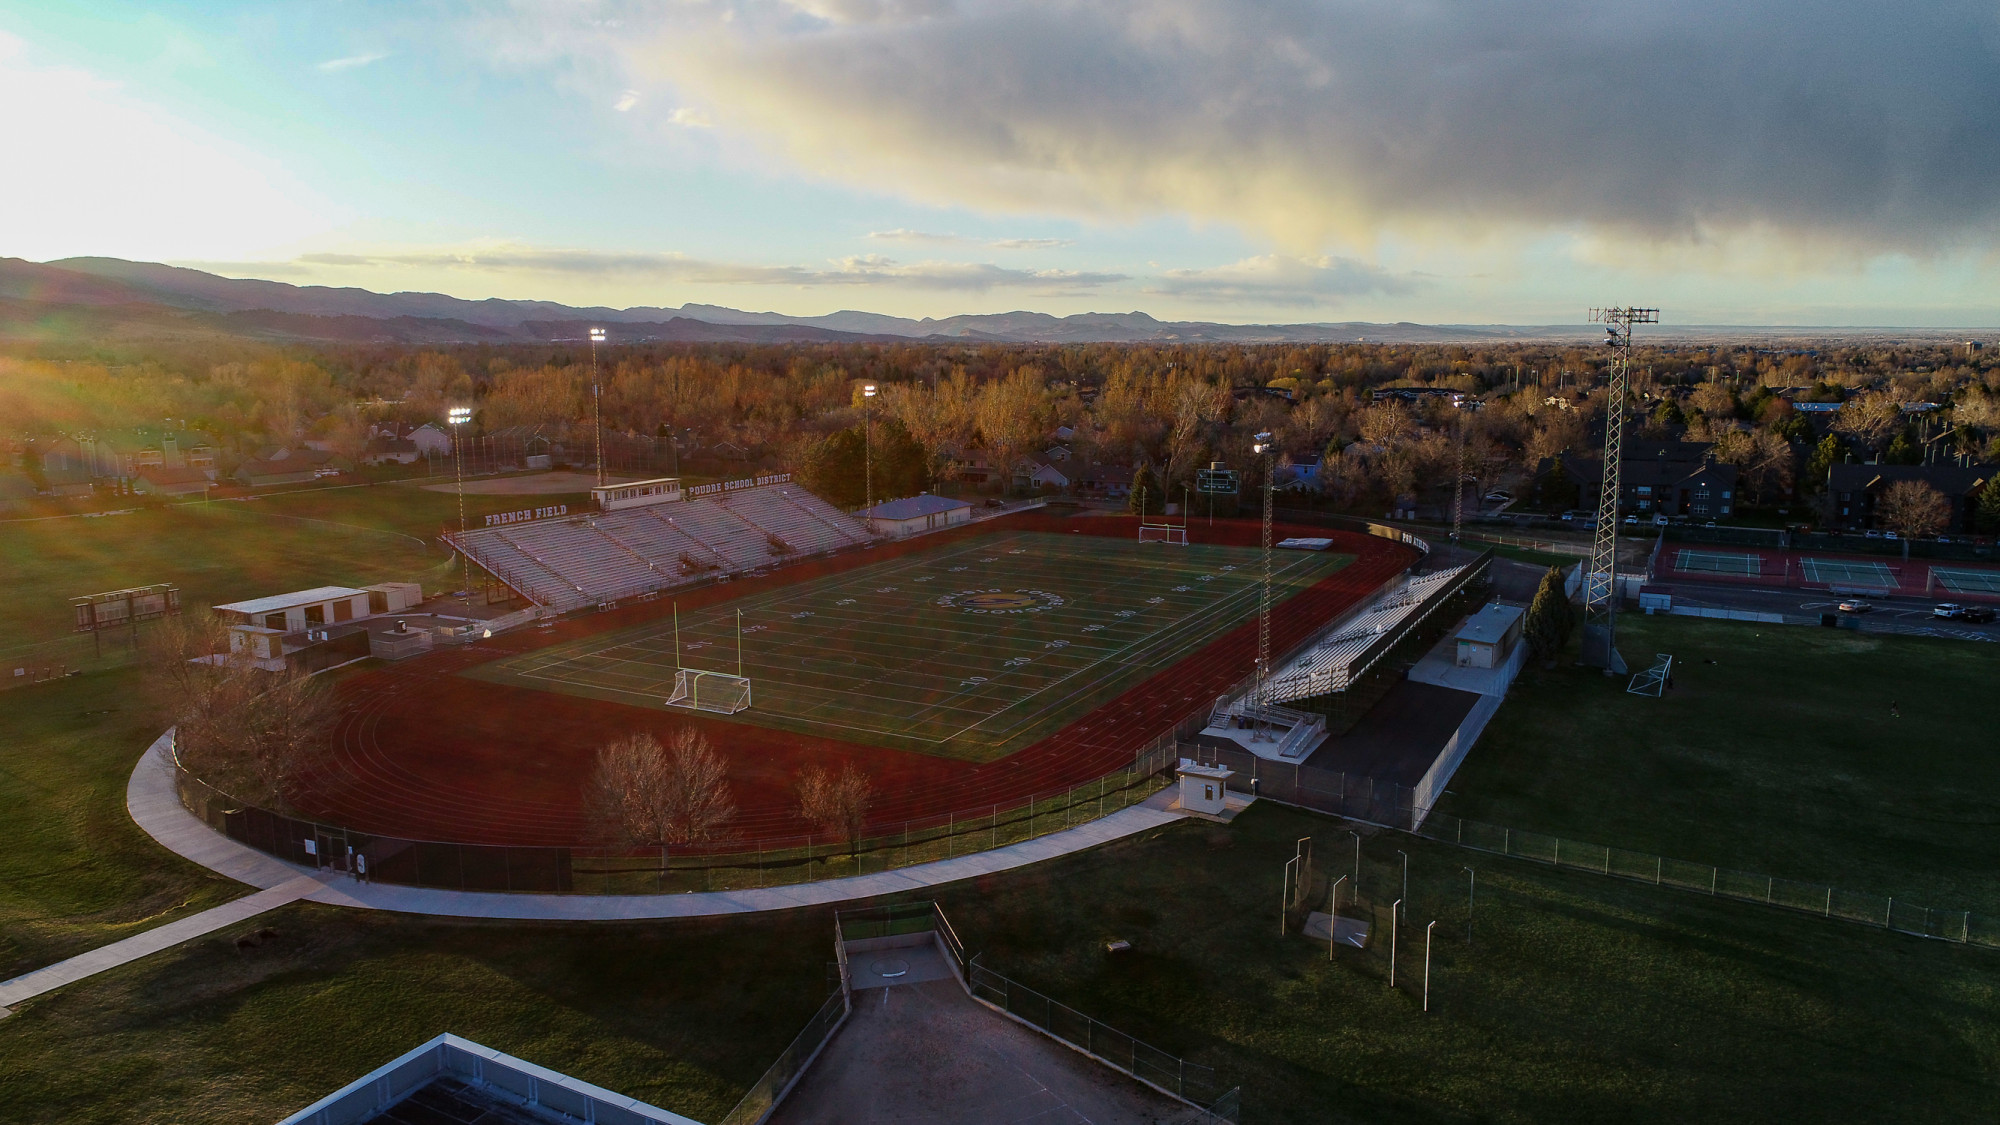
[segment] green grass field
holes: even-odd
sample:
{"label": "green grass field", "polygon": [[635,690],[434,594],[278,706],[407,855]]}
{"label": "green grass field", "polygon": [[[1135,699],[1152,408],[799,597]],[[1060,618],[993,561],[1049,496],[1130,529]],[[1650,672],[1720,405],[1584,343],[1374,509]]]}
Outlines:
{"label": "green grass field", "polygon": [[[1157,672],[1257,612],[1258,550],[1206,545],[1169,547],[1096,537],[1022,533],[980,537],[682,615],[679,624],[682,664],[727,673],[737,669],[737,611],[742,613],[742,671],[754,684],[755,706],[735,719],[775,728],[984,762],[1013,752]],[[663,706],[675,680],[674,626],[665,620],[493,662],[470,673],[488,679],[649,706]],[[1274,598],[1287,597],[1352,561],[1349,555],[1285,551],[1276,554]]]}
{"label": "green grass field", "polygon": [[1442,811],[1477,820],[1703,863],[1870,892],[1945,909],[2000,915],[2000,740],[1995,723],[2000,646],[1930,638],[1863,635],[1840,630],[1630,615],[1619,618],[1621,649],[1634,668],[1651,664],[1654,652],[1674,654],[1676,687],[1660,700],[1628,695],[1624,683],[1563,661],[1553,670],[1529,667],[1453,780]]}
{"label": "green grass field", "polygon": [[242,887],[162,850],[131,821],[123,809],[126,780],[140,751],[157,736],[163,724],[138,699],[137,671],[125,669],[83,675],[0,693],[0,791],[6,794],[0,825],[0,979],[5,979],[237,896]]}
{"label": "green grass field", "polygon": [[[418,488],[420,481],[359,486],[324,487],[267,494],[248,500],[181,503],[104,515],[0,521],[0,570],[9,596],[0,602],[0,677],[22,664],[110,667],[130,658],[129,637],[107,634],[101,647],[74,633],[70,597],[140,585],[170,582],[181,587],[183,607],[197,607],[323,585],[362,585],[384,581],[417,581],[430,590],[459,586],[448,552],[432,540],[440,528],[457,523],[457,497]],[[469,519],[541,503],[579,502],[576,496],[467,496]]]}

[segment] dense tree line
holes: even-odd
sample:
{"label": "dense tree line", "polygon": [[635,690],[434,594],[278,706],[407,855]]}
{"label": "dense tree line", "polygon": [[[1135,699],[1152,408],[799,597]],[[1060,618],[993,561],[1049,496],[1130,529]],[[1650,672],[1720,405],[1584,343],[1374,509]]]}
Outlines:
{"label": "dense tree line", "polygon": [[[1174,496],[1209,459],[1254,471],[1249,435],[1270,429],[1289,463],[1326,458],[1315,482],[1334,503],[1365,509],[1438,494],[1463,475],[1480,487],[1520,479],[1558,455],[1592,450],[1605,412],[1602,351],[1551,345],[1021,345],[919,342],[863,345],[634,345],[603,348],[594,369],[588,351],[571,345],[411,348],[132,347],[122,351],[0,356],[0,416],[17,439],[167,424],[211,433],[227,450],[316,438],[341,451],[358,451],[372,422],[438,420],[448,405],[473,404],[475,431],[588,426],[595,405],[609,431],[638,435],[691,434],[698,443],[734,442],[768,465],[794,465],[839,501],[858,503],[866,489],[854,447],[875,449],[878,497],[937,487],[975,455],[999,467],[1046,448],[1063,426],[1079,459],[1139,467],[1161,496]],[[1715,442],[1716,456],[1738,466],[1748,502],[1763,505],[1813,491],[1832,462],[1849,457],[1911,462],[1938,457],[2000,455],[2000,362],[1962,346],[1854,346],[1804,349],[1704,346],[1639,348],[1634,354],[1636,432],[1644,437]],[[1460,392],[1480,400],[1477,412],[1454,409],[1442,395],[1377,401],[1376,393],[1400,388]],[[1817,424],[1794,408],[1799,401],[1841,402],[1839,413]],[[1940,410],[1913,417],[1903,406],[1935,402]],[[881,393],[864,407],[862,383],[876,383]],[[871,417],[875,442],[860,442]]]}

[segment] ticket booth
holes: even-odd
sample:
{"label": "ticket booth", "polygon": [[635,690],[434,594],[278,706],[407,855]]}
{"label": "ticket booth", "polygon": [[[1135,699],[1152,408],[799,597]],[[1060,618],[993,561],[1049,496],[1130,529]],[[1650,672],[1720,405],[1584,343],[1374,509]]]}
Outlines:
{"label": "ticket booth", "polygon": [[1225,812],[1226,783],[1233,771],[1219,765],[1211,766],[1201,764],[1189,759],[1181,759],[1178,768],[1180,791],[1180,806],[1183,811],[1221,816]]}

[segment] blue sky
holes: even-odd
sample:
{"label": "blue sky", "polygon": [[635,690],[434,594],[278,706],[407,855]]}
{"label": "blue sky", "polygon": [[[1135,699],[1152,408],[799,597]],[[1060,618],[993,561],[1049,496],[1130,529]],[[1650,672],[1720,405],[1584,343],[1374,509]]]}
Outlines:
{"label": "blue sky", "polygon": [[1647,3],[1386,4],[1356,0],[676,0],[670,3],[365,4],[0,3],[0,97],[26,111],[0,117],[0,150],[20,155],[28,175],[0,177],[0,254],[40,260],[96,253],[307,283],[626,305],[698,302],[807,314],[852,307],[919,317],[1028,308],[1058,313],[1143,309],[1161,317],[1272,321],[1575,322],[1590,304],[1653,303],[1679,323],[1985,325],[2000,323],[1994,249],[2000,198],[2000,16],[1969,5]]}

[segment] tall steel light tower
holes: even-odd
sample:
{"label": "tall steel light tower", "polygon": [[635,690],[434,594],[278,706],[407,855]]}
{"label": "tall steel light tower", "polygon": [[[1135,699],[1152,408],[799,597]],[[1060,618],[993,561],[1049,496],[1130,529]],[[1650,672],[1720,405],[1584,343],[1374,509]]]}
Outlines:
{"label": "tall steel light tower", "polygon": [[591,344],[592,372],[593,413],[595,435],[597,485],[601,487],[605,484],[601,415],[601,397],[597,358],[597,345],[606,339],[605,329],[598,327],[591,327],[588,332]]}
{"label": "tall steel light tower", "polygon": [[1264,700],[1270,664],[1270,605],[1275,446],[1271,432],[1260,432],[1254,436],[1253,452],[1264,457],[1263,505],[1261,533],[1262,571],[1259,599],[1258,647],[1252,700],[1254,709],[1252,741],[1271,741],[1272,737]]}
{"label": "tall steel light tower", "polygon": [[468,407],[450,407],[446,418],[452,434],[452,443],[456,465],[457,486],[460,532],[459,552],[461,556],[463,588],[469,600],[470,593],[469,572],[469,558],[463,541],[467,532],[463,488],[463,467],[461,427],[470,420],[473,411]]}
{"label": "tall steel light tower", "polygon": [[1623,674],[1628,670],[1616,646],[1615,626],[1617,603],[1617,539],[1622,481],[1621,466],[1624,416],[1629,392],[1629,357],[1633,324],[1659,323],[1658,309],[1616,308],[1591,309],[1590,321],[1606,324],[1606,346],[1611,349],[1603,465],[1590,563],[1584,577],[1583,596],[1585,615],[1582,643],[1581,664],[1604,669],[1607,674]]}
{"label": "tall steel light tower", "polygon": [[864,513],[872,512],[872,400],[878,393],[878,386],[872,382],[863,384],[862,391],[864,403]]}

